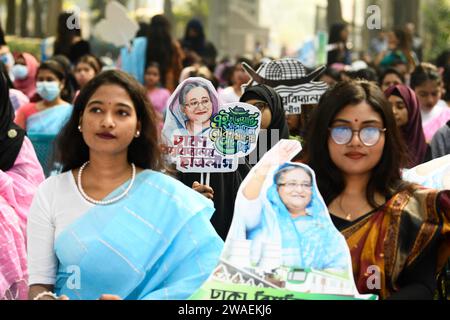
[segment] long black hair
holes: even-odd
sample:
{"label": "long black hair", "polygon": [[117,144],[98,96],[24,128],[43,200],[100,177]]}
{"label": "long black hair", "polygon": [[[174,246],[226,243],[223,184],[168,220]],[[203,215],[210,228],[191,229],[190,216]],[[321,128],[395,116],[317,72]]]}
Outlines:
{"label": "long black hair", "polygon": [[173,41],[171,34],[171,26],[169,21],[164,15],[157,15],[152,18],[149,27],[148,25],[147,38],[148,40],[146,56],[146,69],[151,62],[157,62],[160,67],[160,76],[161,82],[165,87],[166,83],[166,75],[171,66],[175,52]]}
{"label": "long black hair", "polygon": [[77,37],[81,36],[81,32],[80,28],[68,28],[67,23],[74,13],[72,12],[62,12],[58,17],[57,28],[57,32],[56,39],[54,45],[54,54],[61,54],[69,57],[72,45],[73,39]]}
{"label": "long black hair", "polygon": [[372,169],[372,173],[366,189],[367,200],[372,207],[379,207],[374,198],[377,191],[388,199],[394,193],[410,186],[401,180],[401,169],[405,167],[407,163],[406,146],[397,127],[391,106],[380,89],[373,83],[363,80],[352,80],[338,83],[327,91],[321,98],[318,105],[313,112],[308,128],[308,135],[305,148],[307,164],[315,171],[319,189],[327,205],[333,201],[345,189],[345,182],[343,174],[332,161],[328,148],[329,128],[335,117],[346,106],[358,104],[365,101],[380,115],[386,128],[385,143],[382,156],[378,164]]}
{"label": "long black hair", "polygon": [[80,167],[84,163],[89,160],[89,149],[78,129],[79,123],[86,106],[90,99],[101,86],[108,85],[116,85],[126,90],[134,105],[138,120],[141,124],[141,135],[133,140],[128,148],[128,161],[134,163],[139,167],[158,171],[163,168],[163,164],[159,147],[159,143],[156,116],[150,103],[146,96],[146,91],[133,77],[124,72],[116,70],[110,70],[101,73],[89,82],[80,92],[75,102],[73,112],[71,117],[58,138],[56,156],[58,162],[62,164],[64,172]]}

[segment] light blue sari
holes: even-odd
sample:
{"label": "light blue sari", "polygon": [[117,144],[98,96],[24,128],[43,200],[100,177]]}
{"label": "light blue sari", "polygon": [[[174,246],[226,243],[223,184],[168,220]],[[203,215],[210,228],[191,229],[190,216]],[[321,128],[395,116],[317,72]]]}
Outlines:
{"label": "light blue sari", "polygon": [[34,114],[28,118],[26,126],[28,134],[41,134],[56,135],[60,132],[62,128],[68,121],[71,115],[73,110],[73,106],[69,104],[62,104],[64,105],[59,105]]}
{"label": "light blue sari", "polygon": [[[55,250],[59,263],[55,290],[58,295],[66,295],[71,299],[79,299],[86,300],[97,299],[103,294],[112,294],[128,300],[155,299],[186,299],[196,291],[209,276],[218,262],[223,243],[213,228],[209,220],[214,211],[212,202],[196,192],[170,177],[147,169],[138,175],[131,191],[123,200],[107,206],[95,206],[61,233],[55,241]],[[111,198],[123,192],[125,184],[106,198]]]}
{"label": "light blue sari", "polygon": [[125,47],[121,48],[120,54],[121,64],[121,69],[126,72],[132,75],[142,84],[144,84],[145,66],[146,60],[147,42],[147,38],[143,37],[134,38],[131,48]]}

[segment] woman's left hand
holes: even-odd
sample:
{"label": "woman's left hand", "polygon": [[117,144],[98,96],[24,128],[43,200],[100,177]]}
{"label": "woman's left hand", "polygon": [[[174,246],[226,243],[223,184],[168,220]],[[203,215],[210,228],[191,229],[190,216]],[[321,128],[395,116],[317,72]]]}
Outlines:
{"label": "woman's left hand", "polygon": [[200,193],[207,198],[213,200],[214,196],[214,190],[209,186],[205,185],[201,185],[199,182],[195,181],[192,186],[192,189]]}

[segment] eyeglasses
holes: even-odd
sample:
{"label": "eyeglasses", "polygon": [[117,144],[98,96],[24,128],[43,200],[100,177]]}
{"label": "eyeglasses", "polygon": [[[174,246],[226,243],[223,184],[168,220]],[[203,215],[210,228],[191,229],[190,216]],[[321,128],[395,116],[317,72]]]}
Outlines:
{"label": "eyeglasses", "polygon": [[299,189],[300,187],[305,190],[310,190],[312,186],[312,184],[310,183],[302,183],[292,182],[288,182],[286,183],[282,183],[278,184],[278,186],[282,186],[289,190]]}
{"label": "eyeglasses", "polygon": [[193,109],[198,107],[200,104],[204,107],[207,107],[211,100],[207,98],[205,98],[200,101],[200,102],[196,100],[191,102],[185,105]]}
{"label": "eyeglasses", "polygon": [[266,107],[267,109],[268,105],[266,102],[256,102],[258,103],[254,103],[253,105],[258,108],[261,113]]}
{"label": "eyeglasses", "polygon": [[348,144],[352,139],[354,133],[358,133],[358,137],[363,144],[368,147],[373,146],[378,143],[382,133],[386,132],[386,128],[381,129],[376,127],[365,127],[359,130],[353,130],[349,127],[343,126],[329,128],[331,133],[331,137],[336,144],[341,145]]}

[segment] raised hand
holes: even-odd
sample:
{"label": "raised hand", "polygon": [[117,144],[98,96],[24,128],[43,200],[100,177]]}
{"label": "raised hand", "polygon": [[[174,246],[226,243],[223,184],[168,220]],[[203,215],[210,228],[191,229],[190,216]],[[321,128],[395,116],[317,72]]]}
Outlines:
{"label": "raised hand", "polygon": [[302,149],[300,142],[296,140],[290,140],[282,139],[266,153],[259,162],[261,166],[268,166],[281,165],[289,161],[299,153]]}

